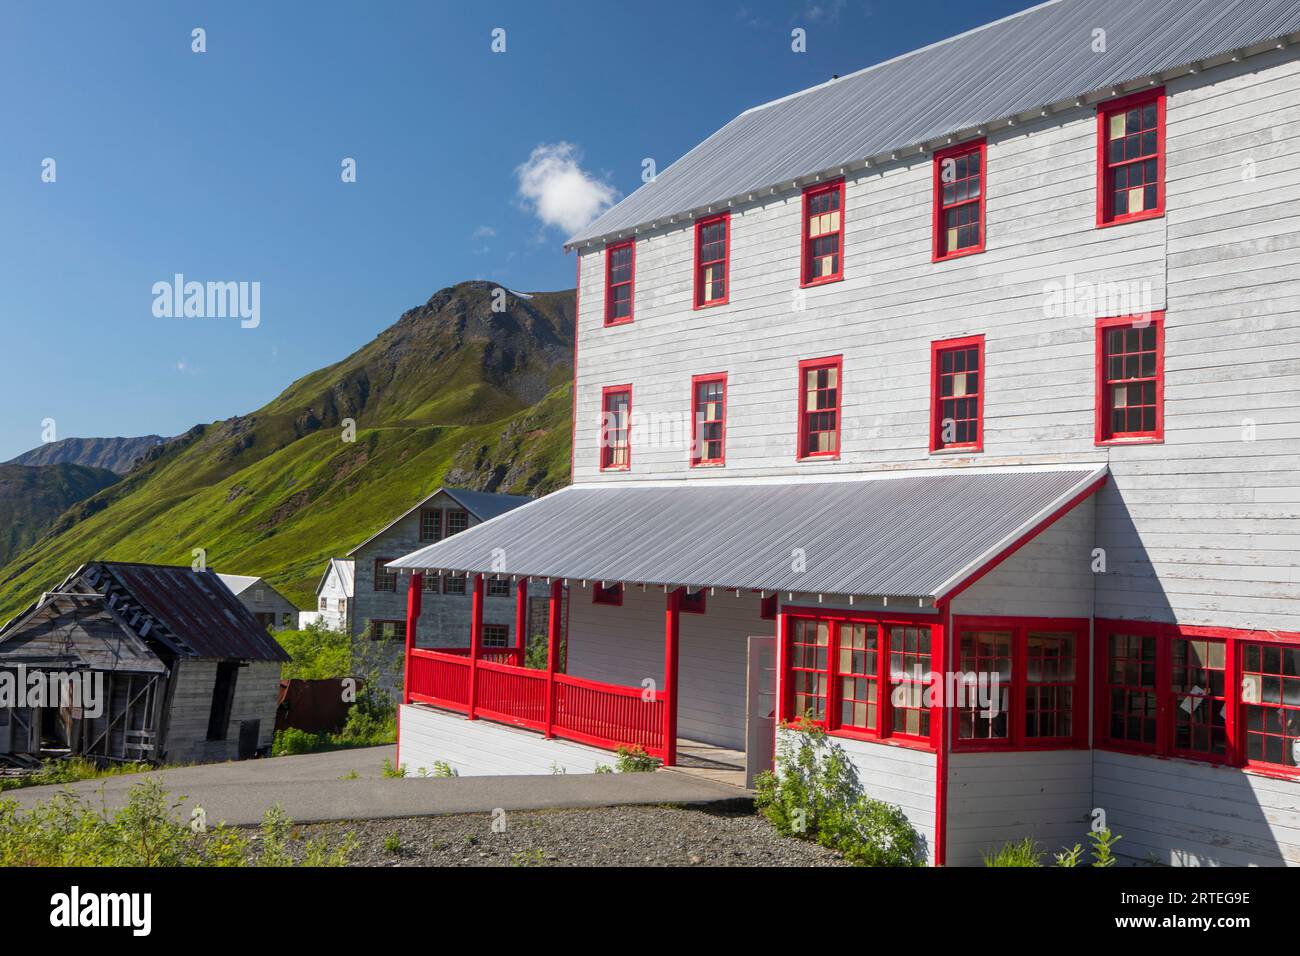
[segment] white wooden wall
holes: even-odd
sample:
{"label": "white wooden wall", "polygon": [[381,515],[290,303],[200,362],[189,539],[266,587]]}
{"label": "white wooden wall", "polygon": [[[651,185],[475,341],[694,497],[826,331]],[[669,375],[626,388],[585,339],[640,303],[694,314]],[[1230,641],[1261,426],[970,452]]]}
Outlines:
{"label": "white wooden wall", "polygon": [[[719,591],[706,597],[706,615],[680,614],[678,736],[741,750],[745,749],[745,729],[747,637],[775,634],[775,622],[761,620],[759,595]],[[574,676],[637,687],[648,677],[662,689],[666,595],[658,589],[627,586],[622,607],[592,604],[591,591],[574,585],[571,590],[567,672]]]}
{"label": "white wooden wall", "polygon": [[398,759],[410,775],[418,775],[422,769],[432,773],[435,762],[446,762],[461,776],[572,773],[594,773],[597,765],[614,766],[615,755],[606,751],[559,739],[547,739],[536,733],[484,720],[470,721],[462,717],[414,705],[403,705],[400,709],[400,738]]}

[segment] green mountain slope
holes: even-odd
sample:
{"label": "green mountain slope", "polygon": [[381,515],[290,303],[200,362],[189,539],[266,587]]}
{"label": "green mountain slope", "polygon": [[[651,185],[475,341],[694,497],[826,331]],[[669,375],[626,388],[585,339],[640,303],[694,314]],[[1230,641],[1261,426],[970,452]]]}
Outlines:
{"label": "green mountain slope", "polygon": [[[297,380],[271,403],[251,414],[196,428],[151,451],[144,462],[114,486],[72,508],[55,523],[53,533],[0,569],[0,622],[85,560],[109,559],[190,564],[195,549],[204,549],[208,566],[220,571],[263,576],[302,607],[309,607],[326,558],[344,553],[454,475],[455,484],[493,491],[541,494],[567,483],[569,475],[573,308],[573,291],[507,297],[505,312],[491,312],[493,284],[477,281],[442,290],[347,359]],[[347,419],[355,421],[355,440],[345,440]]]}
{"label": "green mountain slope", "polygon": [[118,481],[118,476],[109,470],[66,463],[35,466],[0,464],[0,566],[41,538],[70,506],[94,495]]}

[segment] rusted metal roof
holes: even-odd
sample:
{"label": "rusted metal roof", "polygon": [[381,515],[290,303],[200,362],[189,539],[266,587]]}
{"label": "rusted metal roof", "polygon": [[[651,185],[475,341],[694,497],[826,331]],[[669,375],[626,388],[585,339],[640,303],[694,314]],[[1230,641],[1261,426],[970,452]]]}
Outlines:
{"label": "rusted metal roof", "polygon": [[940,599],[1105,482],[1105,465],[945,469],[940,472],[875,474],[818,481],[771,480],[643,481],[569,487],[389,563],[389,567],[673,586]]}
{"label": "rusted metal roof", "polygon": [[188,567],[110,562],[98,562],[99,566],[116,580],[128,594],[156,619],[197,658],[289,661],[290,657],[213,570],[197,572]]}

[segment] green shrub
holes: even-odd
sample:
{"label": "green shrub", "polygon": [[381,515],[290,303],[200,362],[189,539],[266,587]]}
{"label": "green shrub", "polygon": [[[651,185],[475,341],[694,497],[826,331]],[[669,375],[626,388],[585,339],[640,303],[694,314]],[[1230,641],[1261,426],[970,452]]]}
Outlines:
{"label": "green shrub", "polygon": [[[261,838],[256,848],[244,831],[222,825],[210,830],[197,830],[180,819],[181,800],[173,800],[157,778],[148,778],[130,788],[126,805],[111,813],[104,807],[97,808],[70,790],[61,791],[49,800],[21,811],[15,800],[0,800],[0,866],[97,866],[136,867],[294,865],[288,849],[292,836],[292,823],[278,806],[267,811],[261,826]],[[340,847],[332,850],[321,840],[304,844],[303,865],[344,865],[357,843],[349,833]]]}
{"label": "green shrub", "polygon": [[1007,842],[995,855],[983,854],[984,866],[989,867],[1037,867],[1042,865],[1043,849],[1030,838],[1027,837],[1017,843]]}
{"label": "green shrub", "polygon": [[400,835],[393,833],[387,836],[384,841],[383,847],[385,851],[390,854],[396,854],[400,853],[402,849]]}
{"label": "green shrub", "polygon": [[616,751],[615,769],[620,773],[653,772],[660,766],[661,761],[647,753],[644,748],[639,745],[629,746],[619,746]]}
{"label": "green shrub", "polygon": [[407,775],[407,769],[405,764],[395,765],[391,758],[385,758],[381,772],[381,776],[385,778],[405,778]]}
{"label": "green shrub", "polygon": [[281,679],[299,679],[308,680],[340,678],[353,675],[352,642],[349,633],[327,629],[320,622],[316,622],[301,630],[273,632],[274,638],[291,657],[291,661],[284,664],[281,671]]}
{"label": "green shrub", "polygon": [[459,772],[446,761],[439,760],[434,761],[431,776],[438,778],[451,778],[459,776]]}
{"label": "green shrub", "polygon": [[781,834],[813,841],[836,851],[857,866],[917,866],[925,860],[921,839],[900,808],[865,796],[852,761],[840,745],[830,740],[821,729],[805,721],[783,726],[777,747],[774,772],[760,774],[756,784],[755,805]]}

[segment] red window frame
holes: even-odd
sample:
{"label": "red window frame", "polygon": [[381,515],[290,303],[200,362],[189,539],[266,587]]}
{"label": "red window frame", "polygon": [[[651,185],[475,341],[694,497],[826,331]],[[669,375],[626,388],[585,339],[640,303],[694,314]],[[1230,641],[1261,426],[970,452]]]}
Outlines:
{"label": "red window frame", "polygon": [[[805,288],[842,280],[844,276],[844,212],[845,184],[842,178],[827,183],[817,184],[804,188],[802,196],[801,239],[801,287]],[[827,255],[835,256],[835,270],[816,276],[815,261]],[[818,241],[834,239],[834,252],[816,255]],[[821,205],[822,199],[828,199],[831,208],[813,210]],[[817,235],[813,234],[814,227],[818,229]]]}
{"label": "red window frame", "polygon": [[[714,467],[725,466],[727,391],[727,374],[724,372],[693,376],[691,383],[691,424],[690,461],[691,467]],[[720,413],[717,418],[701,419],[700,386],[721,385],[721,401],[708,403],[720,405]],[[718,439],[706,438],[704,433],[707,426],[717,426]],[[707,455],[708,446],[716,441],[719,447],[717,456]]]}
{"label": "red window frame", "polygon": [[[967,337],[931,342],[931,392],[930,453],[958,450],[982,453],[984,436],[983,401],[985,393],[985,336],[981,334]],[[975,409],[973,419],[960,419],[974,422],[975,440],[943,442],[944,402],[973,398]],[[976,387],[973,397],[968,390],[962,396],[942,395],[945,385],[956,380],[958,374],[969,375],[969,369],[945,371],[942,367],[945,354],[967,354],[972,348],[977,352]],[[968,388],[968,378],[963,381]]]}
{"label": "red window frame", "polygon": [[602,582],[595,582],[592,591],[592,603],[613,606],[619,606],[623,605],[624,587],[622,582],[607,585]]}
{"label": "red window frame", "polygon": [[[1300,780],[1300,760],[1286,763],[1291,742],[1300,740],[1300,634],[1097,619],[1094,668],[1096,672],[1094,746],[1100,749],[1161,757],[1175,757],[1205,763],[1232,766],[1265,776]],[[1114,686],[1110,650],[1112,636],[1132,635],[1150,641],[1155,659],[1154,699],[1155,740],[1150,744],[1112,737],[1110,695]],[[1208,700],[1211,712],[1220,707],[1225,748],[1218,755],[1179,738],[1179,709],[1189,698],[1195,711]],[[1221,679],[1207,681],[1209,693],[1197,693],[1176,685],[1176,641],[1220,645],[1221,652],[1192,684],[1203,678],[1205,671],[1222,674]],[[1282,763],[1252,757],[1257,746],[1252,737],[1260,735],[1283,738],[1278,750]],[[1252,709],[1286,711],[1274,720],[1257,718]],[[1252,669],[1270,659],[1277,661],[1278,675]],[[1261,678],[1266,675],[1280,678],[1271,690]]]}
{"label": "red window frame", "polygon": [[384,566],[395,559],[383,557],[374,558],[372,587],[374,592],[396,592],[398,575],[396,571]]}
{"label": "red window frame", "polygon": [[[1165,88],[1142,91],[1098,104],[1097,109],[1097,167],[1096,224],[1098,228],[1163,216],[1165,209],[1165,181],[1166,159],[1165,125],[1166,103]],[[1154,206],[1145,209],[1147,196],[1143,193],[1144,207],[1141,211],[1116,214],[1114,197],[1116,176],[1123,175],[1127,180],[1129,167],[1143,165],[1143,189],[1152,184],[1146,182],[1149,164],[1154,159]],[[1112,142],[1119,139],[1111,136],[1111,119],[1125,116],[1126,132],[1122,135],[1126,144],[1132,137],[1137,136],[1137,155],[1129,157],[1125,145],[1123,159],[1112,155]],[[1143,127],[1143,117],[1139,117],[1139,130],[1127,132],[1129,113],[1135,110],[1142,114],[1147,106],[1154,106],[1154,131]],[[1148,152],[1149,139],[1154,139],[1154,153]]]}
{"label": "red window frame", "polygon": [[[842,443],[842,409],[843,381],[842,356],[836,356],[807,360],[799,362],[797,385],[798,435],[797,460],[839,459]],[[835,386],[817,387],[817,393],[834,390],[834,405],[823,408],[808,409],[807,376],[809,372],[817,372],[834,369],[835,375]],[[807,451],[810,436],[815,432],[820,434],[831,430],[835,435],[834,450]],[[812,416],[828,414],[834,414],[834,429],[810,429]]]}
{"label": "red window frame", "polygon": [[693,592],[684,587],[678,589],[680,596],[678,608],[681,613],[706,614],[706,595],[703,589]]}
{"label": "red window frame", "polygon": [[[628,471],[631,467],[632,454],[631,431],[632,385],[606,386],[602,391],[601,418],[599,435],[600,471]],[[615,464],[616,452],[621,446],[614,444],[610,438],[611,430],[609,427],[612,399],[620,395],[626,395],[625,417],[626,421],[622,429],[613,429],[612,431],[625,433],[624,441],[626,454],[625,461]]]}
{"label": "red window frame", "polygon": [[[983,252],[986,244],[985,214],[987,193],[987,148],[985,139],[977,139],[935,151],[933,166],[933,183],[932,262],[938,262]],[[963,225],[974,225],[978,231],[978,240],[974,245],[950,249],[946,220],[948,212],[972,208],[974,213],[972,220]],[[975,178],[968,174],[949,183],[944,182],[945,163],[956,161],[969,156],[976,156],[979,167],[978,174]],[[972,179],[977,180],[978,192],[975,197],[969,197],[969,185]],[[945,186],[952,186],[953,195],[945,195]]]}
{"label": "red window frame", "polygon": [[419,542],[436,542],[442,539],[443,520],[442,510],[437,508],[425,508],[420,510],[419,527]]}
{"label": "red window frame", "polygon": [[[962,615],[952,620],[954,672],[969,673],[969,660],[964,654],[964,635],[970,632],[999,632],[1008,634],[1010,680],[998,688],[1007,688],[1006,706],[1001,710],[1006,716],[1006,730],[1002,736],[962,738],[963,713],[973,711],[972,698],[956,696],[950,703],[952,751],[973,752],[1080,749],[1088,746],[1088,720],[1089,623],[1088,619],[1006,616]],[[1047,678],[1043,667],[1037,680],[1030,680],[1030,661],[1036,657],[1040,666],[1060,659],[1041,654],[1031,654],[1030,639],[1032,635],[1047,636],[1069,633],[1074,640],[1073,679]],[[1030,713],[1066,712],[1063,707],[1040,706],[1050,702],[1042,692],[1052,688],[1071,689],[1069,708],[1071,734],[1055,736],[1029,736],[1025,721]],[[1029,693],[1037,690],[1035,707],[1029,707]],[[982,654],[975,670],[984,662]]]}
{"label": "red window frame", "polygon": [[[729,211],[720,214],[696,220],[694,234],[695,242],[693,256],[694,290],[693,296],[694,310],[728,303],[731,290],[729,272],[731,228]],[[723,226],[722,249],[722,256],[704,259],[704,245],[702,235],[705,229],[719,224]],[[703,280],[705,269],[721,263],[723,292],[721,296],[710,299],[705,299],[705,285]],[[717,239],[710,243],[716,245]]]}
{"label": "red window frame", "polygon": [[[1135,315],[1098,319],[1096,330],[1096,350],[1095,445],[1161,443],[1164,437],[1164,418],[1163,411],[1165,320],[1165,311],[1154,311],[1145,315]],[[1113,423],[1115,389],[1122,387],[1126,392],[1126,408],[1139,407],[1128,404],[1132,388],[1144,389],[1150,383],[1155,415],[1152,429],[1114,430]],[[1140,340],[1136,350],[1130,350],[1129,336],[1124,334],[1124,351],[1113,355],[1109,348],[1116,333],[1136,332]],[[1145,329],[1150,329],[1154,353],[1154,370],[1148,374],[1143,359],[1153,350],[1145,343]],[[1135,360],[1137,364],[1136,374],[1130,375]],[[1121,362],[1116,375],[1115,361]],[[1140,407],[1149,407],[1144,399]]]}
{"label": "red window frame", "polygon": [[[605,251],[605,302],[604,323],[606,327],[632,323],[634,318],[635,278],[635,240],[629,240],[608,246]],[[615,290],[627,286],[627,314],[623,316],[614,315],[617,305],[614,294]],[[620,277],[616,282],[614,265],[616,257],[625,251],[628,253],[627,273],[626,280]]]}
{"label": "red window frame", "polygon": [[[899,745],[928,750],[937,749],[942,733],[939,705],[921,707],[927,712],[928,734],[915,735],[894,729],[894,716],[898,710],[891,701],[891,689],[894,683],[891,663],[898,629],[925,627],[929,629],[930,683],[921,682],[926,689],[933,683],[944,640],[944,623],[938,616],[899,613],[861,612],[838,609],[783,607],[779,611],[780,684],[779,712],[782,722],[794,721],[803,716],[794,709],[795,685],[791,675],[793,670],[810,670],[796,665],[793,649],[796,622],[825,622],[829,626],[825,673],[826,702],[824,719],[817,721],[830,735],[862,740],[891,742]],[[871,623],[877,627],[877,670],[872,677],[877,687],[875,730],[844,725],[841,718],[842,688],[840,679],[844,674],[839,661],[841,624]],[[910,656],[904,647],[899,656]]]}

